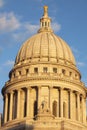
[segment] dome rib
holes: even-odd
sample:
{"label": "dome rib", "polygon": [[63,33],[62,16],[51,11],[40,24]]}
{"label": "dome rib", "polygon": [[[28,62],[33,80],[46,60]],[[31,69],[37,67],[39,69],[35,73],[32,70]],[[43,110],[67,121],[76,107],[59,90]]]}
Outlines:
{"label": "dome rib", "polygon": [[[40,60],[42,58],[41,49],[41,45],[43,44],[40,44],[40,58],[39,56]],[[40,43],[42,43],[42,37],[43,35],[41,33]]]}
{"label": "dome rib", "polygon": [[66,43],[65,41],[64,41],[59,37],[54,34],[55,33],[49,32],[42,32],[40,33],[39,33],[35,35],[28,40],[24,43],[19,51],[15,61],[15,65],[16,64],[23,61],[24,60],[28,60],[28,58],[30,63],[32,61],[30,60],[37,61],[46,61],[46,62],[50,60],[53,61],[51,60],[58,62],[60,60],[65,62],[65,60],[75,65],[75,61],[74,57],[70,48]]}
{"label": "dome rib", "polygon": [[56,48],[56,54],[57,62],[59,59],[58,49],[56,41],[55,36],[53,36],[52,32],[51,34],[53,37]]}
{"label": "dome rib", "polygon": [[50,53],[49,42],[49,36],[47,32],[47,36],[48,46],[48,61],[50,61]]}
{"label": "dome rib", "polygon": [[65,62],[65,54],[64,49],[64,45],[62,45],[62,43],[60,39],[61,38],[58,38],[60,45],[61,43],[63,54],[63,58]]}

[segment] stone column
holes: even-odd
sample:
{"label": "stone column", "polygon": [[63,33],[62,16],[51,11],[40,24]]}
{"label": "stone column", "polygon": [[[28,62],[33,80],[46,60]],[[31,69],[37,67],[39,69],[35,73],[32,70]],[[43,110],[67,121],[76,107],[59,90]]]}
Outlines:
{"label": "stone column", "polygon": [[17,94],[17,118],[20,118],[20,108],[21,110],[20,105],[20,95],[21,89],[18,89]]}
{"label": "stone column", "polygon": [[60,104],[59,102],[60,107],[59,111],[61,119],[62,117],[63,119],[63,88],[59,88],[59,92],[60,90],[59,94]]}
{"label": "stone column", "polygon": [[5,105],[4,118],[4,123],[8,122],[7,121],[7,117],[8,107],[8,96],[9,95],[5,94]]}
{"label": "stone column", "polygon": [[27,117],[29,117],[30,111],[30,95],[31,87],[28,87],[27,90],[27,102],[26,113]]}
{"label": "stone column", "polygon": [[70,101],[69,99],[70,103],[69,102],[70,107],[69,105],[70,111],[70,119],[73,119],[73,96],[72,98],[73,94],[73,91],[71,90],[69,90],[70,96]]}
{"label": "stone column", "polygon": [[51,85],[49,88],[49,107],[52,113],[52,95],[53,87]]}
{"label": "stone column", "polygon": [[41,86],[38,86],[38,110],[41,104]]}
{"label": "stone column", "polygon": [[12,116],[13,106],[13,90],[10,94],[10,111],[9,116],[9,120],[12,120]]}
{"label": "stone column", "polygon": [[85,122],[86,124],[86,99],[83,95],[82,98],[82,114],[83,120],[82,118],[84,124]]}
{"label": "stone column", "polygon": [[80,96],[79,92],[76,92],[77,96],[77,118],[79,122],[80,120]]}

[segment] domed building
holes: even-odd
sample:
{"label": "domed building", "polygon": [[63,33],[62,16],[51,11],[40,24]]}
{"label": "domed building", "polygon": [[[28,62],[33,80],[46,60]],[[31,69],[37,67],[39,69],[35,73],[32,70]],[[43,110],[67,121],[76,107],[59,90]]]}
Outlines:
{"label": "domed building", "polygon": [[2,93],[4,98],[4,104],[3,123],[0,129],[1,130],[87,130],[86,109],[86,98],[87,90],[84,84],[81,80],[81,75],[76,65],[75,59],[71,50],[67,43],[62,39],[59,36],[55,35],[51,27],[51,19],[48,15],[48,7],[44,5],[44,14],[40,20],[40,29],[39,29],[37,34],[33,36],[26,41],[25,42],[20,49],[16,57],[14,66],[12,70],[10,71],[9,76],[9,81],[7,81],[5,85],[2,89]]}

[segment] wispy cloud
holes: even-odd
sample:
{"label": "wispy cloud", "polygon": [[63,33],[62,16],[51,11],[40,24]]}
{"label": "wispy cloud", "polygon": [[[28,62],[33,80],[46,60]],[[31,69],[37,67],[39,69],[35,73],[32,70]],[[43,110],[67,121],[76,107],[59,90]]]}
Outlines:
{"label": "wispy cloud", "polygon": [[82,67],[86,66],[85,65],[85,63],[83,62],[77,62],[77,66]]}
{"label": "wispy cloud", "polygon": [[13,12],[9,12],[11,13],[0,13],[0,32],[9,32],[13,31],[17,29],[19,29],[20,25],[20,24],[19,20],[18,20]]}
{"label": "wispy cloud", "polygon": [[4,0],[0,0],[0,8],[3,7],[4,3]]}
{"label": "wispy cloud", "polygon": [[18,42],[18,41],[21,42],[22,42],[32,35],[36,33],[37,33],[38,29],[39,29],[39,25],[37,24],[31,24],[27,22],[28,23],[25,22],[23,23],[21,23],[21,28],[19,28],[19,29],[16,33],[16,30],[12,35],[12,36],[14,39],[15,40]]}
{"label": "wispy cloud", "polygon": [[[4,38],[2,37],[2,41],[4,41],[6,43],[6,45],[10,45],[10,42],[11,42],[11,45],[12,45],[12,43],[14,44],[13,42],[10,41],[9,40],[13,39],[14,38],[14,41],[16,40],[17,42],[23,42],[24,40],[27,39],[28,37],[34,34],[37,33],[38,29],[40,28],[40,24],[32,24],[30,22],[25,21],[23,22],[20,20],[20,16],[17,16],[13,12],[10,12],[10,13],[0,13],[0,32],[3,35],[3,34],[6,34],[4,35]],[[52,25],[52,28],[54,30],[54,32],[58,32],[61,29],[61,25],[58,23],[54,21]],[[8,38],[8,40],[4,40]],[[8,43],[6,42],[9,41]],[[5,37],[7,37],[5,38]],[[37,22],[36,22],[37,23]]]}
{"label": "wispy cloud", "polygon": [[[32,24],[28,22],[27,23],[25,22],[26,23],[21,23],[21,31],[20,28],[18,32],[14,32],[13,35],[12,35],[15,40],[20,41],[20,40],[23,41],[30,36],[37,33],[37,32],[40,27],[40,25],[38,24]],[[61,28],[61,25],[56,22],[53,24],[52,23],[52,28],[54,32],[58,32]]]}
{"label": "wispy cloud", "polygon": [[60,31],[61,27],[61,25],[59,23],[55,22],[53,23],[52,24],[52,29],[55,31],[53,32],[57,32]]}
{"label": "wispy cloud", "polygon": [[40,25],[34,25],[29,23],[25,23],[25,26],[24,26],[26,30],[27,31],[32,34],[36,33],[37,30],[38,32],[39,26]]}
{"label": "wispy cloud", "polygon": [[79,52],[75,47],[71,47],[72,51],[75,53],[79,53]]}
{"label": "wispy cloud", "polygon": [[7,66],[13,66],[14,65],[14,61],[10,60],[7,61],[2,65]]}

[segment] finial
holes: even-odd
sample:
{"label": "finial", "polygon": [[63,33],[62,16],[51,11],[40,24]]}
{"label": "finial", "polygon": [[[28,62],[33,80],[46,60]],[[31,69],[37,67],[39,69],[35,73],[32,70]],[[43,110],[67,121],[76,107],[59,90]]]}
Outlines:
{"label": "finial", "polygon": [[43,8],[44,8],[44,16],[48,16],[48,6],[45,5]]}
{"label": "finial", "polygon": [[51,28],[51,19],[48,15],[48,6],[45,5],[43,8],[44,8],[44,13],[41,19],[40,20],[40,24],[41,26],[39,30],[37,31],[40,32],[53,32],[53,30]]}

